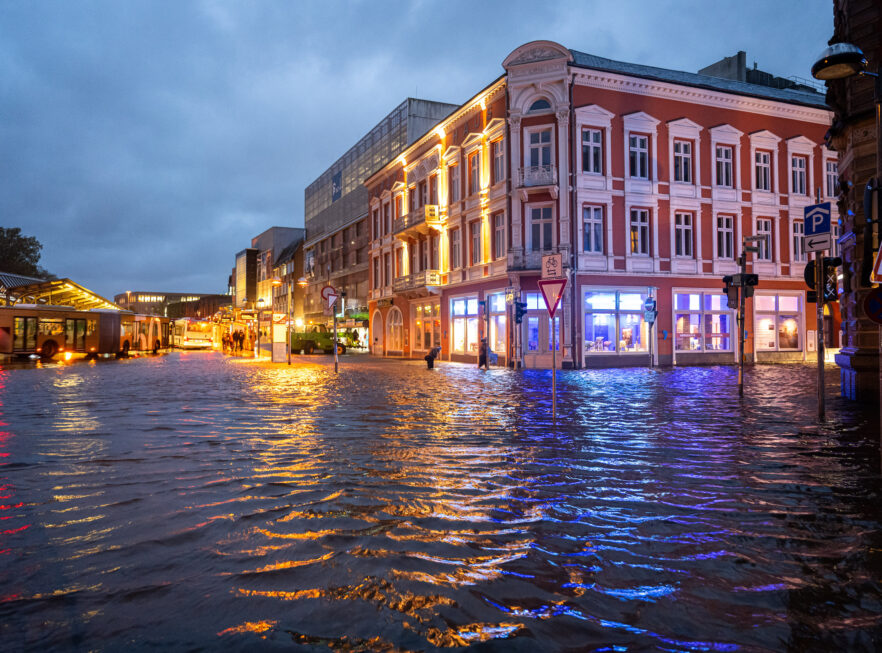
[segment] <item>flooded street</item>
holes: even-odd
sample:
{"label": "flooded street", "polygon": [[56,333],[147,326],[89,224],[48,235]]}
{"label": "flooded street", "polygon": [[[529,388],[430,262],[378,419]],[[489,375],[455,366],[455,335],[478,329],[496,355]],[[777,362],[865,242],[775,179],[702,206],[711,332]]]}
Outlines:
{"label": "flooded street", "polygon": [[882,509],[876,412],[838,398],[838,369],[828,366],[828,423],[817,426],[813,366],[765,366],[747,370],[745,399],[738,400],[736,368],[582,370],[558,372],[558,420],[551,421],[550,371],[483,370],[442,362],[429,372],[423,364],[345,355],[335,376],[331,356],[297,357],[291,367],[196,352],[118,361],[0,368],[0,633],[3,651],[258,650],[421,651],[470,646],[486,651],[646,651],[872,650],[882,645]]}

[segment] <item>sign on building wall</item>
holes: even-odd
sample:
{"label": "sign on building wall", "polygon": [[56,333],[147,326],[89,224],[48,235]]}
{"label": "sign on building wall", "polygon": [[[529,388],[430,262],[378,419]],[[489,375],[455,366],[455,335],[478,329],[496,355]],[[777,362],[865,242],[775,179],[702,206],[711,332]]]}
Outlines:
{"label": "sign on building wall", "polygon": [[341,198],[342,194],[342,171],[338,171],[333,175],[332,180],[332,202],[334,202]]}

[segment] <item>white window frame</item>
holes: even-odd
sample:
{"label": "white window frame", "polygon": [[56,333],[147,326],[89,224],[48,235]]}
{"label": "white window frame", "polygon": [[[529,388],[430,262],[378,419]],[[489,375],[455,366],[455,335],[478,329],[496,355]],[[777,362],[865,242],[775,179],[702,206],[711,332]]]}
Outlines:
{"label": "white window frame", "polygon": [[[722,188],[734,188],[734,169],[733,165],[734,159],[734,146],[725,144],[715,144],[715,185]],[[728,152],[728,158],[724,155]]]}
{"label": "white window frame", "polygon": [[[649,163],[649,135],[638,133],[628,134],[628,176],[631,179],[644,180],[650,180]],[[636,161],[637,167],[636,175],[634,165]]]}
{"label": "white window frame", "polygon": [[771,179],[771,165],[772,153],[765,150],[757,150],[754,155],[754,190],[762,192],[772,192]]}
{"label": "white window frame", "polygon": [[494,240],[493,244],[494,250],[494,259],[497,260],[506,257],[506,234],[505,211],[499,211],[493,215],[494,225]]}
{"label": "white window frame", "polygon": [[[755,235],[760,236],[767,236],[767,238],[756,243],[759,249],[756,255],[756,260],[764,262],[770,262],[774,261],[773,241],[774,231],[774,219],[769,217],[757,217],[755,220]],[[764,229],[768,225],[768,230]]]}
{"label": "white window frame", "polygon": [[690,259],[694,258],[694,215],[689,212],[677,211],[675,214],[675,241],[674,256],[678,258],[685,258]]}
{"label": "white window frame", "polygon": [[[648,340],[650,336],[651,330],[644,334],[643,329],[645,323],[643,310],[623,309],[621,303],[621,294],[640,294],[643,300],[651,295],[647,287],[616,287],[582,286],[580,294],[581,318],[581,327],[584,337],[583,349],[586,357],[605,355],[612,356],[649,355]],[[612,319],[612,323],[615,346],[615,350],[595,349],[592,346],[596,339],[590,339],[585,331],[586,315],[590,313],[597,315],[606,315]],[[623,350],[621,336],[623,332],[622,319],[623,315],[631,316],[632,319],[636,318],[641,332],[642,349],[628,350]],[[599,292],[613,294],[615,298],[613,308],[594,309],[587,306],[587,296],[588,292]]]}
{"label": "white window frame", "polygon": [[469,223],[470,263],[472,266],[481,264],[483,259],[482,244],[482,225],[481,220],[474,220]]}
{"label": "white window frame", "polygon": [[[736,216],[724,213],[720,213],[715,216],[715,238],[716,258],[729,261],[734,260],[735,254],[735,222]],[[728,251],[726,252],[721,251],[721,243],[727,245]],[[728,224],[724,223],[728,220]]]}
{"label": "white window frame", "polygon": [[[604,227],[604,207],[601,205],[583,205],[582,216],[582,252],[595,255],[603,255],[605,250],[604,243],[605,228]],[[598,230],[593,227],[599,225],[599,239],[597,236]],[[590,246],[586,246],[589,240],[591,241]]]}
{"label": "white window frame", "polygon": [[453,270],[461,268],[461,227],[455,227],[450,230],[450,269]]}
{"label": "white window frame", "polygon": [[[628,250],[630,256],[644,257],[648,257],[652,255],[650,244],[651,230],[651,221],[648,208],[632,207],[629,212],[628,231]],[[635,225],[637,230],[637,251],[635,251],[635,242],[633,236]],[[635,217],[639,218],[635,223]]]}
{"label": "white window frame", "polygon": [[494,173],[493,184],[495,185],[505,180],[505,154],[504,139],[500,138],[491,142],[491,151],[493,159],[493,169]]}
{"label": "white window frame", "polygon": [[825,166],[825,198],[836,198],[838,195],[838,161],[835,159],[827,158],[824,160]]}
{"label": "white window frame", "polygon": [[807,195],[807,173],[808,157],[794,153],[790,158],[791,164],[791,193],[798,195]]}
{"label": "white window frame", "polygon": [[469,168],[469,185],[468,194],[472,195],[479,192],[481,188],[480,183],[481,153],[480,149],[468,153],[467,160]]}
{"label": "white window frame", "polygon": [[[477,295],[449,297],[449,306],[450,347],[451,353],[473,355],[478,353],[481,313]],[[459,328],[464,331],[464,345],[462,349],[457,349],[456,334]],[[469,336],[469,328],[473,323],[476,327],[474,343]],[[463,302],[464,312],[458,313],[457,302]],[[460,326],[456,324],[461,320]]]}
{"label": "white window frame", "polygon": [[[713,291],[705,289],[675,289],[672,293],[672,305],[673,343],[675,355],[697,353],[730,353],[734,352],[738,337],[735,310],[728,308],[726,296],[718,291]],[[727,315],[729,319],[729,348],[707,349],[706,315]],[[677,329],[677,314],[699,315],[700,332],[696,335],[699,340],[699,347],[695,349],[691,348],[681,348],[679,336]],[[699,309],[686,308],[688,309],[677,308],[677,295],[699,295]],[[720,298],[720,305],[727,308],[715,309],[706,309],[705,302],[705,296],[716,296]]]}
{"label": "white window frame", "polygon": [[[602,175],[604,168],[603,130],[599,128],[584,126],[581,129],[581,153],[582,161],[581,172],[584,174]],[[586,141],[586,135],[589,137]]]}
{"label": "white window frame", "polygon": [[805,248],[804,221],[802,220],[794,220],[792,223],[792,260],[795,262],[805,262],[807,259]]}
{"label": "white window frame", "polygon": [[[755,350],[758,353],[782,351],[787,352],[802,352],[805,348],[805,302],[802,293],[776,292],[778,293],[757,292],[754,297],[754,328]],[[797,323],[798,344],[796,348],[781,348],[778,330],[780,314],[793,315],[792,311],[782,311],[780,307],[780,297],[796,298],[797,302],[797,309],[796,313]],[[763,331],[760,327],[761,320],[770,318],[768,316],[774,316],[774,347],[761,347],[760,343],[763,336]],[[757,296],[776,298],[774,311],[757,308]]]}
{"label": "white window frame", "polygon": [[[525,138],[527,145],[525,149],[525,160],[524,164],[526,168],[538,167],[553,166],[555,161],[554,140],[554,131],[552,125],[539,125],[529,128],[525,132]],[[548,163],[542,163],[542,154],[546,149],[548,153]],[[548,143],[542,143],[542,135],[548,133]],[[537,163],[532,163],[534,150],[537,154]],[[539,137],[537,143],[533,143],[533,136]]]}
{"label": "white window frame", "polygon": [[[552,251],[555,245],[555,215],[554,206],[549,203],[544,204],[536,204],[527,206],[527,219],[528,228],[527,233],[529,237],[529,251],[538,252],[543,252]],[[550,225],[550,243],[541,242],[537,245],[534,241],[533,230],[534,222],[540,224],[540,241],[544,241],[545,225]],[[534,211],[539,211],[541,216],[539,220],[534,219]],[[545,211],[548,211],[548,218],[545,217]]]}
{"label": "white window frame", "polygon": [[451,165],[448,169],[450,182],[449,202],[451,203],[460,201],[461,180],[460,173],[460,164]]}
{"label": "white window frame", "polygon": [[692,142],[685,140],[678,139],[673,142],[674,164],[673,170],[674,172],[674,182],[678,183],[693,184],[692,165]]}

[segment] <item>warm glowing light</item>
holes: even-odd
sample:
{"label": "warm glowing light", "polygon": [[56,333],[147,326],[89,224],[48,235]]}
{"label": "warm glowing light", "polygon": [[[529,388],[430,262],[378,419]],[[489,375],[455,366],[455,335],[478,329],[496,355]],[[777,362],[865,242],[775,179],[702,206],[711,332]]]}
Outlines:
{"label": "warm glowing light", "polygon": [[303,319],[301,318],[296,318],[294,322],[297,327],[302,327],[304,324]]}
{"label": "warm glowing light", "polygon": [[73,356],[72,352],[65,352],[64,356],[64,360],[66,361],[70,361],[71,360]]}
{"label": "warm glowing light", "polygon": [[445,137],[445,131],[442,126],[438,126],[434,131],[440,137],[438,138],[444,139]]}
{"label": "warm glowing light", "polygon": [[396,161],[401,163],[402,166],[406,166],[407,164],[406,157],[405,159],[404,155],[400,155]]}

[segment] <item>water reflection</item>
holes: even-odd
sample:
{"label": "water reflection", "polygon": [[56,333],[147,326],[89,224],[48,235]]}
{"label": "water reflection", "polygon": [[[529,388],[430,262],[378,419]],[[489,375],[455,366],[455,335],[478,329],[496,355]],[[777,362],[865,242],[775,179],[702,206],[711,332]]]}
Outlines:
{"label": "water reflection", "polygon": [[878,643],[882,595],[877,576],[882,550],[875,417],[832,399],[831,420],[820,427],[812,420],[813,369],[787,366],[750,369],[747,398],[738,401],[732,368],[561,372],[557,421],[551,420],[548,372],[489,371],[444,363],[430,373],[421,365],[345,356],[336,376],[328,357],[296,357],[293,366],[238,360],[209,352],[0,372],[0,583],[0,631],[11,650],[158,648],[274,648],[407,651],[479,645],[482,650],[669,650],[870,649]]}

